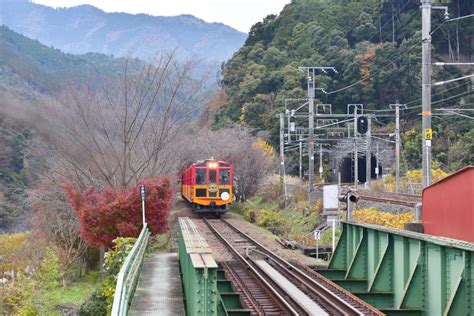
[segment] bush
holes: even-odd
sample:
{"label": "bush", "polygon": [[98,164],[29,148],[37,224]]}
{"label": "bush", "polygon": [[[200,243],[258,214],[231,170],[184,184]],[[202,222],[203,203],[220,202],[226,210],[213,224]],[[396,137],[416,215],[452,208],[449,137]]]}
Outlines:
{"label": "bush", "polygon": [[131,251],[136,240],[136,238],[124,238],[120,237],[113,240],[115,246],[113,250],[109,251],[105,254],[104,269],[108,275],[104,282],[102,294],[105,300],[107,306],[107,310],[110,311],[112,307],[114,294],[117,281],[117,276],[127,256]]}
{"label": "bush", "polygon": [[412,222],[415,220],[414,216],[411,211],[399,214],[394,214],[380,211],[375,208],[370,208],[366,209],[358,210],[352,212],[355,222],[375,224],[393,228],[403,229],[405,223]]}
{"label": "bush", "polygon": [[258,226],[264,227],[271,231],[272,233],[277,234],[281,234],[283,231],[283,227],[282,227],[285,221],[281,213],[275,212],[271,210],[266,209],[262,209],[258,211],[256,222]]}
{"label": "bush", "polygon": [[237,214],[244,215],[245,208],[244,208],[243,204],[238,202],[233,202],[235,203],[231,203],[229,207],[229,211]]}
{"label": "bush", "polygon": [[102,316],[107,315],[107,304],[106,299],[98,289],[90,297],[86,302],[82,304],[77,313],[78,316]]}
{"label": "bush", "polygon": [[61,277],[63,272],[61,268],[57,254],[50,248],[48,248],[40,266],[38,278],[41,285],[44,290],[50,290],[59,287]]}

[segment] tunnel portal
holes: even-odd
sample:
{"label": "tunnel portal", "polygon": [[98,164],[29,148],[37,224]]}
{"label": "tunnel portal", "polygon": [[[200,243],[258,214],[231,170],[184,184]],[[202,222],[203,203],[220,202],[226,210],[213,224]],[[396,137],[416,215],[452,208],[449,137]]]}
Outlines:
{"label": "tunnel portal", "polygon": [[[341,174],[341,183],[354,183],[354,161],[353,157],[344,157],[339,166],[339,171]],[[358,158],[358,177],[359,183],[366,183],[366,158],[367,157],[363,156]],[[375,170],[376,166],[376,157],[372,154],[371,161],[371,178],[374,179],[376,178],[376,174]],[[382,167],[379,161],[379,177],[383,176],[382,175]]]}

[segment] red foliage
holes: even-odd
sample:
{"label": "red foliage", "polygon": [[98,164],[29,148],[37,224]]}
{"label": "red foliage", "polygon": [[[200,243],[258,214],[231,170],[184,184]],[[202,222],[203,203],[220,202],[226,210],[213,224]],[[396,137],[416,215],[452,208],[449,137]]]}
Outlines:
{"label": "red foliage", "polygon": [[112,246],[112,240],[118,237],[137,237],[142,227],[142,209],[140,195],[140,186],[144,185],[146,189],[146,221],[150,230],[154,234],[166,232],[168,228],[168,217],[171,206],[171,201],[172,195],[170,182],[168,178],[156,179],[144,180],[132,189],[106,189],[101,192],[96,192],[94,188],[89,188],[81,192],[77,190],[70,185],[65,185],[64,188],[68,195],[71,204],[78,218],[80,226],[80,235],[89,245],[96,246]]}

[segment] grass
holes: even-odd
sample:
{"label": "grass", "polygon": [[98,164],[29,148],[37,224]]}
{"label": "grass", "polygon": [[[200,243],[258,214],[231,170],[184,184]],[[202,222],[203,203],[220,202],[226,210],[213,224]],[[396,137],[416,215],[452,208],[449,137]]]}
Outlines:
{"label": "grass", "polygon": [[69,306],[77,308],[90,297],[90,296],[97,288],[101,284],[100,271],[93,271],[80,279],[73,282],[66,288],[59,287],[55,289],[49,291],[43,294],[43,298],[52,306]]}

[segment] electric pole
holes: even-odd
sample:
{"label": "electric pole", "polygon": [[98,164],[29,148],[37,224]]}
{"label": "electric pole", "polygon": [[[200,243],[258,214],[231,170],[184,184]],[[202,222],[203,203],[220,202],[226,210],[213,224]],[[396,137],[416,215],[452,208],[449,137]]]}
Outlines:
{"label": "electric pole", "polygon": [[432,138],[431,119],[431,34],[430,36],[431,28],[431,18],[432,0],[421,0],[422,18],[422,134],[423,148],[422,152],[423,188],[429,186],[431,181],[431,142]]}
{"label": "electric pole", "polygon": [[[280,182],[283,192],[284,190],[284,177],[285,173],[284,158],[284,113],[280,113]],[[286,197],[285,195],[285,199],[286,201]]]}
{"label": "electric pole", "polygon": [[323,182],[323,158],[322,147],[322,143],[320,143],[320,147],[319,150],[320,148],[319,159],[319,168],[320,180],[322,184]]}
{"label": "electric pole", "polygon": [[379,172],[380,174],[379,165],[379,145],[377,142],[376,147],[376,163],[375,170],[376,178],[378,181],[379,177]]}
{"label": "electric pole", "polygon": [[300,139],[299,144],[299,177],[302,182],[303,182],[303,170],[302,163],[303,149],[302,142]]}
{"label": "electric pole", "polygon": [[367,145],[366,152],[366,185],[368,190],[371,190],[371,120],[371,116],[368,116],[368,129],[366,135],[366,141]]}
{"label": "electric pole", "polygon": [[309,168],[308,172],[309,198],[309,208],[312,209],[314,205],[314,146],[315,142],[314,137],[314,109],[315,87],[315,74],[316,70],[320,70],[325,73],[327,73],[327,70],[331,70],[335,73],[337,73],[334,67],[299,67],[300,71],[307,71],[308,89],[308,105],[309,109],[308,114],[308,118],[309,122],[308,126],[309,130],[308,137],[308,154]]}
{"label": "electric pole", "polygon": [[354,107],[354,186],[356,190],[358,187],[358,157],[357,138],[357,109],[358,108]]}
{"label": "electric pole", "polygon": [[[308,101],[309,107],[309,126],[308,147],[309,169],[308,173],[309,195],[309,208],[312,209],[314,205],[314,189],[313,185],[314,177],[314,142],[315,144],[314,137],[314,93],[315,95],[314,86],[314,75],[313,75],[308,78],[308,91],[309,103]],[[312,73],[314,74],[314,69]]]}
{"label": "electric pole", "polygon": [[395,127],[395,166],[396,188],[396,192],[399,193],[400,189],[400,147],[401,143],[400,134],[400,106],[406,107],[405,103],[400,105],[398,99],[395,104],[390,104],[390,108],[395,109],[396,124]]}

